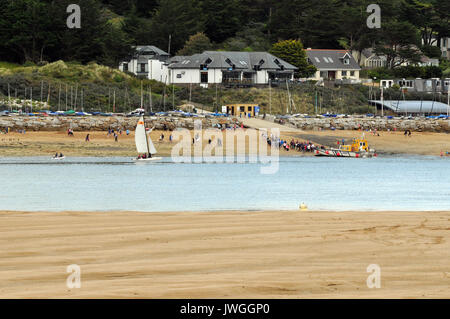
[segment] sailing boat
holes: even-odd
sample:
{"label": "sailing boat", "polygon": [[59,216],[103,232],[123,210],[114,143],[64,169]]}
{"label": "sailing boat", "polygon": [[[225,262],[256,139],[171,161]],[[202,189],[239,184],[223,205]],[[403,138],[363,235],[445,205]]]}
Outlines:
{"label": "sailing boat", "polygon": [[138,156],[135,160],[140,161],[150,161],[161,160],[161,157],[153,157],[153,154],[156,154],[157,152],[150,137],[151,130],[148,132],[146,132],[145,124],[143,115],[141,116],[138,121],[135,132],[135,140]]}

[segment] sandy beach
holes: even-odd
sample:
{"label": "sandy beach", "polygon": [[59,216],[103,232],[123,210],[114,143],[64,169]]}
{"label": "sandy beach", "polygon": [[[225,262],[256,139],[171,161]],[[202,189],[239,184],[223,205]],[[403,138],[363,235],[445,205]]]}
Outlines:
{"label": "sandy beach", "polygon": [[[133,131],[128,136],[124,133],[119,135],[117,143],[112,136],[107,136],[107,132],[75,132],[75,137],[69,137],[66,132],[45,132],[27,132],[23,134],[14,132],[0,135],[0,156],[51,156],[57,152],[61,152],[68,156],[130,156],[134,157],[136,153]],[[412,137],[405,137],[402,132],[379,132],[381,136],[375,136],[366,132],[366,137],[370,146],[376,149],[379,154],[407,154],[439,156],[441,151],[450,151],[450,134],[443,133],[413,132]],[[282,139],[287,140],[310,141],[317,144],[336,147],[338,140],[345,139],[348,144],[352,139],[361,137],[362,132],[354,131],[286,131],[281,134]],[[176,143],[169,142],[170,131],[154,131],[151,135],[159,156],[170,156],[172,148]],[[304,153],[280,150],[280,156],[296,156],[305,155]],[[90,134],[90,142],[85,142],[86,134]],[[204,149],[208,143],[207,139],[203,139]],[[165,135],[164,141],[159,141],[161,134]],[[225,147],[226,139],[224,135],[223,143]],[[193,130],[190,136],[194,136]],[[248,141],[246,145],[248,153]],[[270,155],[270,147],[267,151]]]}
{"label": "sandy beach", "polygon": [[[269,211],[259,212],[138,213],[134,212],[64,212],[54,213],[0,212],[0,298],[351,298],[450,298],[450,212],[352,212]],[[369,289],[366,284],[367,268],[371,263],[381,266],[381,288]],[[81,289],[68,289],[66,267],[74,263],[81,267]]]}

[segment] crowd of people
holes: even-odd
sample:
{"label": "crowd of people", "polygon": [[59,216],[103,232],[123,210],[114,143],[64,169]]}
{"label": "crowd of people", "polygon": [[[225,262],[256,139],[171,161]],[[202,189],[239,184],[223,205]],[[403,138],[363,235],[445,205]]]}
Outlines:
{"label": "crowd of people", "polygon": [[[272,146],[272,144],[273,144],[280,148],[284,149],[286,151],[290,151],[290,150],[294,151],[303,152],[313,152],[320,147],[316,145],[309,141],[301,142],[297,140],[292,139],[290,142],[286,140],[280,139],[279,137],[275,136],[272,133],[269,137],[264,131],[262,134],[262,138],[266,138],[268,146]],[[324,148],[322,145],[320,148]]]}

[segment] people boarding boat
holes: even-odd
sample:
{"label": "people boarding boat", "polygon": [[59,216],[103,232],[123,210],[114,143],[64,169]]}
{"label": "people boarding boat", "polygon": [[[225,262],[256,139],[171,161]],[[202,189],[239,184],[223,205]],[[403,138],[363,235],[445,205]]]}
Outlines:
{"label": "people boarding boat", "polygon": [[161,160],[161,157],[154,157],[153,155],[157,153],[150,136],[152,130],[151,128],[148,132],[146,131],[144,117],[140,116],[136,127],[135,134],[135,140],[138,156],[135,160],[138,161],[152,161]]}
{"label": "people boarding boat", "polygon": [[317,149],[315,152],[315,156],[341,157],[362,158],[376,157],[377,155],[374,149],[370,149],[368,143],[363,134],[360,139],[354,139],[350,145],[341,144],[338,149],[334,148],[329,148]]}

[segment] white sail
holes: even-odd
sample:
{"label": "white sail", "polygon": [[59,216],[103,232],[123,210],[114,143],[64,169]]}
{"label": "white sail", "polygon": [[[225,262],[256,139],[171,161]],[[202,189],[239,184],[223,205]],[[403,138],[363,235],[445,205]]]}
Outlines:
{"label": "white sail", "polygon": [[148,147],[150,154],[155,154],[157,153],[156,148],[155,148],[150,136],[151,130],[149,133],[148,131],[147,137]]}
{"label": "white sail", "polygon": [[144,120],[143,116],[141,116],[138,121],[135,132],[135,140],[137,151],[140,154],[148,154],[149,152],[146,135],[145,128]]}

